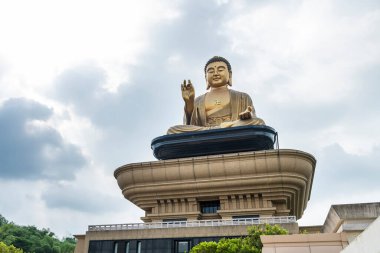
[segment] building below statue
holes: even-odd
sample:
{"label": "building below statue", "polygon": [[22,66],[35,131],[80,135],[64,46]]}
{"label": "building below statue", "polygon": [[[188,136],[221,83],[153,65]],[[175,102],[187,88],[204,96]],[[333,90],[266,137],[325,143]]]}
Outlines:
{"label": "building below statue", "polygon": [[[223,237],[229,238],[247,236],[247,226],[263,224],[278,224],[289,231],[289,235],[274,235],[260,236],[263,244],[263,253],[292,253],[296,252],[305,253],[313,253],[317,252],[330,253],[346,252],[358,252],[350,249],[350,243],[356,246],[356,236],[368,228],[372,228],[372,223],[377,222],[375,229],[370,230],[371,234],[365,238],[361,237],[359,243],[369,238],[376,238],[379,227],[380,203],[371,203],[332,205],[323,225],[317,226],[298,227],[295,217],[283,217],[253,218],[226,220],[173,221],[148,223],[97,225],[90,225],[85,235],[76,235],[77,241],[75,253],[138,253],[176,253],[183,249],[187,249],[187,253],[191,247],[203,241],[217,241]],[[370,253],[374,251],[364,250],[359,252]]]}
{"label": "building below statue", "polygon": [[[114,175],[124,197],[145,211],[145,215],[141,218],[145,223],[98,225],[90,225],[85,235],[77,235],[76,253],[180,253],[189,252],[192,247],[203,241],[218,241],[223,238],[230,238],[246,236],[248,227],[253,225],[268,224],[277,224],[288,230],[290,234],[278,236],[260,236],[263,243],[263,253],[290,252],[315,253],[313,252],[338,253],[344,248],[380,214],[380,203],[345,205],[333,205],[323,226],[298,227],[297,220],[301,218],[310,198],[316,163],[316,159],[306,152],[288,149],[273,149],[275,131],[267,126],[250,126],[234,128],[214,130],[192,134],[163,136],[152,141],[152,146],[156,156],[163,160],[127,164],[115,170]],[[226,149],[223,144],[234,142],[239,134],[244,137],[241,141],[243,146],[259,129],[270,134],[266,136],[270,149],[230,153],[239,148],[239,140]],[[219,154],[196,156],[197,148],[204,154],[208,153],[207,148],[218,149]],[[167,159],[171,151],[181,158]],[[218,143],[218,137],[225,140],[214,146],[212,140]],[[196,142],[194,147],[186,147],[191,141]],[[173,149],[173,143],[183,147]],[[257,143],[246,148],[254,148]],[[309,234],[299,234],[306,230]]]}
{"label": "building below statue", "polygon": [[225,220],[172,221],[149,223],[121,224],[103,225],[89,225],[86,235],[76,236],[78,241],[75,253],[168,253],[181,253],[188,252],[195,245],[204,241],[217,241],[223,238],[233,238],[247,236],[247,228],[252,225],[267,224],[276,224],[280,225],[291,233],[298,233],[299,229],[294,216],[292,217],[250,218],[245,219]]}
{"label": "building below statue", "polygon": [[316,161],[313,156],[302,151],[281,149],[253,152],[245,152],[219,155],[207,156],[128,164],[117,169],[114,174],[125,198],[145,210],[144,222],[175,220],[229,219],[240,218],[282,216],[293,215],[300,219],[307,205],[310,195]]}

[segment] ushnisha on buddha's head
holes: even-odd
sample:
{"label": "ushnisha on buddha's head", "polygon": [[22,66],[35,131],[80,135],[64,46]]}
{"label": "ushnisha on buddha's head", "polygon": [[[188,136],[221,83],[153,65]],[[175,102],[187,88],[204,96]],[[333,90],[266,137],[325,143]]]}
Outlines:
{"label": "ushnisha on buddha's head", "polygon": [[232,86],[232,71],[230,63],[224,58],[219,56],[214,56],[207,62],[204,68],[206,82],[207,84],[207,88],[208,90],[211,86],[213,88],[217,88],[222,87],[227,85]]}

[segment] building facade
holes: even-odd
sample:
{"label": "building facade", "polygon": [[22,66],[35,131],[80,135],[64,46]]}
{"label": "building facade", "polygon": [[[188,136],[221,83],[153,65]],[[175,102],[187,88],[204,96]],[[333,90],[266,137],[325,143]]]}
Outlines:
{"label": "building facade", "polygon": [[[232,152],[230,148],[236,148],[241,141],[246,141],[244,147],[249,147],[249,142],[255,140],[256,131],[262,134],[263,125],[257,130],[253,125],[251,130],[245,126],[242,140],[238,129],[233,129],[233,136],[227,134],[231,139],[211,144],[223,150],[219,145],[230,143],[229,151],[219,154],[189,157],[189,153],[184,154],[184,158],[178,158],[127,164],[116,169],[114,175],[124,197],[146,212],[142,218],[143,223],[127,224],[91,225],[84,235],[77,235],[77,245],[74,253],[180,253],[189,252],[192,247],[203,241],[217,241],[223,238],[230,238],[246,236],[248,227],[253,225],[270,224],[278,224],[289,231],[289,235],[275,236],[262,236],[263,253],[285,253],[290,252],[307,253],[316,252],[333,253],[339,252],[344,248],[380,214],[380,203],[374,203],[343,205],[332,205],[323,226],[299,227],[297,221],[301,218],[310,198],[316,163],[316,159],[311,155],[303,151],[288,149],[274,149]],[[182,142],[180,148],[174,137],[170,137],[177,158],[183,150],[187,152],[199,151],[196,146],[185,149],[186,143]],[[204,146],[204,141],[195,132],[194,136],[185,136],[187,141]],[[163,138],[161,143],[154,143],[167,155],[172,154],[170,148],[161,146],[168,142]],[[207,137],[206,144],[215,141]],[[299,234],[306,229],[309,234]]]}

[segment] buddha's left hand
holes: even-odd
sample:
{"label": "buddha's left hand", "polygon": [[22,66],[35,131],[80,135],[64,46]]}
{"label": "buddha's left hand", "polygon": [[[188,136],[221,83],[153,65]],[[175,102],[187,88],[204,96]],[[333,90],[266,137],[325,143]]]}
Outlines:
{"label": "buddha's left hand", "polygon": [[252,117],[252,107],[250,106],[248,106],[246,110],[243,112],[239,114],[241,120],[245,120],[253,118]]}

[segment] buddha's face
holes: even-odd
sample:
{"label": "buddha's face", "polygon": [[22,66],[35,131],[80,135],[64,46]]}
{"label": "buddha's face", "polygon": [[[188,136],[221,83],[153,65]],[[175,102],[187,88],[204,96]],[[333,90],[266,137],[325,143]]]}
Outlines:
{"label": "buddha's face", "polygon": [[216,88],[221,87],[227,85],[230,79],[230,74],[227,67],[226,63],[220,61],[214,62],[213,62],[206,66],[206,80],[209,86],[213,88]]}

